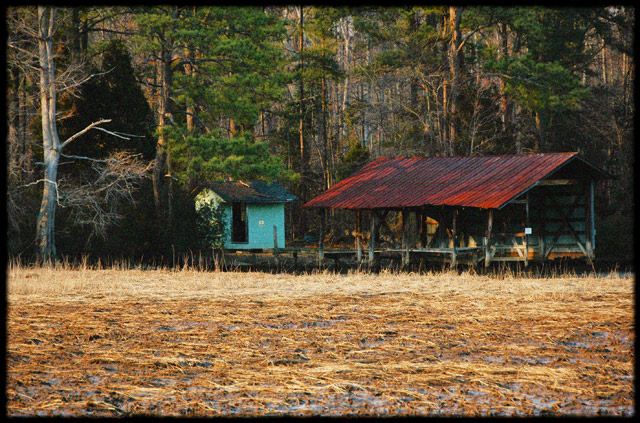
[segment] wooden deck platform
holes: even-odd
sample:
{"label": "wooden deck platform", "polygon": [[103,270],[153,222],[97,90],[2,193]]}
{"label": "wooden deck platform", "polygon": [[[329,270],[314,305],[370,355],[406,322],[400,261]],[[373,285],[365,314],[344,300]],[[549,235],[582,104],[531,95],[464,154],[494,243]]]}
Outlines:
{"label": "wooden deck platform", "polygon": [[[459,264],[475,266],[487,260],[487,254],[491,262],[522,262],[526,265],[530,262],[541,261],[540,246],[515,245],[511,246],[490,246],[487,252],[483,245],[452,248],[439,247],[417,248],[375,248],[373,252],[363,248],[359,251],[354,248],[322,248],[311,246],[289,247],[273,249],[245,250],[237,250],[237,253],[250,255],[267,254],[273,256],[277,265],[285,257],[291,257],[297,266],[299,258],[308,260],[312,258],[319,264],[329,259],[336,264],[342,260],[357,260],[360,255],[360,263],[371,263],[371,253],[373,253],[373,263],[382,259],[393,259],[400,258],[404,266],[417,259],[427,262],[435,262],[448,264],[454,267]],[[255,257],[249,260],[256,261]],[[235,250],[225,250],[231,252]]]}

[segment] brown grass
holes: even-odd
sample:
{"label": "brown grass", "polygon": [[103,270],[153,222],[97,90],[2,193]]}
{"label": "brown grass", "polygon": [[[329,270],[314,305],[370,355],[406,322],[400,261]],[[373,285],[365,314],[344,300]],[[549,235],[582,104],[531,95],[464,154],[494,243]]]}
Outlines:
{"label": "brown grass", "polygon": [[8,416],[123,416],[141,414],[164,416],[274,415],[467,415],[634,415],[634,278],[604,277],[517,278],[508,274],[495,277],[450,273],[415,274],[315,273],[299,276],[232,272],[103,270],[77,269],[46,269],[9,266],[8,281],[6,398]]}

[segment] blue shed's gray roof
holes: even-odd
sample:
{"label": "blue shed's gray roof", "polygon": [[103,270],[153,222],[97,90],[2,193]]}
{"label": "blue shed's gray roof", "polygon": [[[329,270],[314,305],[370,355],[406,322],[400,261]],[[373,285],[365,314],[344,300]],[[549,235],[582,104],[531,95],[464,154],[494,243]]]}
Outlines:
{"label": "blue shed's gray roof", "polygon": [[208,184],[207,187],[222,198],[226,202],[266,203],[280,203],[296,201],[298,198],[277,182],[268,183],[261,181],[251,181],[247,182],[241,181],[216,181]]}

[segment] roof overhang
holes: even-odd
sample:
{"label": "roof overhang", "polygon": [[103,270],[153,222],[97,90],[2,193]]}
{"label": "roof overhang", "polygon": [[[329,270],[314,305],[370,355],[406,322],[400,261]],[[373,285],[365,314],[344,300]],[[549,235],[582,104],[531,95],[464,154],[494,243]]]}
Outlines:
{"label": "roof overhang", "polygon": [[[496,209],[501,209],[512,203],[518,198],[525,194],[535,187],[546,185],[563,185],[571,183],[570,181],[575,181],[615,179],[615,177],[609,173],[595,167],[583,159],[579,155],[575,155],[546,176],[537,181]],[[552,184],[553,181],[558,181],[558,183]]]}
{"label": "roof overhang", "polygon": [[436,206],[472,207],[484,209],[499,209],[505,206],[543,180],[562,177],[563,173],[572,175],[579,174],[579,178],[592,180],[612,177],[579,157],[577,152],[568,153],[526,154],[493,156],[381,158],[370,163],[302,206],[304,208],[395,209]]}
{"label": "roof overhang", "polygon": [[286,203],[300,200],[295,196],[278,183],[274,182],[268,183],[260,181],[218,181],[208,183],[204,188],[210,190],[214,193],[224,202],[268,203]]}

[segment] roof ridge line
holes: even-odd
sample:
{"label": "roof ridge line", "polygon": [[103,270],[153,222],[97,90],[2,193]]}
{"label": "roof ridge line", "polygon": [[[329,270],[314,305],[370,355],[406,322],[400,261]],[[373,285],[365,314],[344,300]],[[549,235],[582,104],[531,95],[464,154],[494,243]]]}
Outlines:
{"label": "roof ridge line", "polygon": [[519,153],[497,154],[488,154],[470,155],[448,156],[441,155],[431,156],[382,156],[374,159],[373,161],[384,159],[390,160],[395,159],[415,159],[438,158],[462,158],[485,157],[495,157],[518,156],[551,155],[577,155],[580,153],[577,151],[570,152],[549,152],[527,153]]}

